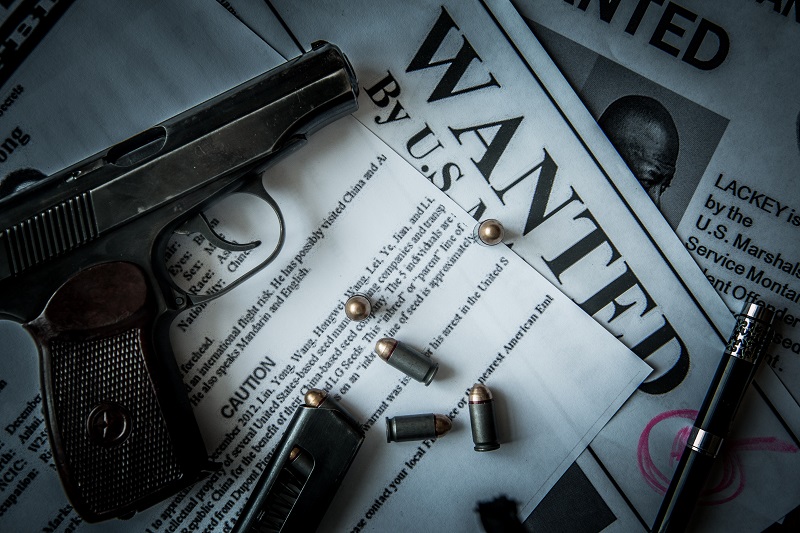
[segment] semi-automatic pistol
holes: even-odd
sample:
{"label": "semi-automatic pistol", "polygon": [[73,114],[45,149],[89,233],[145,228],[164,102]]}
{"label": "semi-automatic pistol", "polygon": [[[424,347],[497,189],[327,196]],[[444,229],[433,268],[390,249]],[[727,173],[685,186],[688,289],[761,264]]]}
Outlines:
{"label": "semi-automatic pistol", "polygon": [[220,197],[236,191],[256,194],[278,209],[264,189],[259,173],[275,160],[303,144],[309,134],[356,109],[358,90],[354,71],[345,56],[333,45],[318,42],[309,52],[84,161],[0,199],[0,316],[22,323],[39,346],[44,411],[55,463],[72,506],[88,522],[133,514],[185,488],[213,468],[186,394],[169,340],[170,325],[179,314],[196,304],[221,296],[271,261],[279,251],[283,236],[268,257],[254,269],[211,294],[198,294],[179,288],[169,274],[165,261],[167,242],[173,233],[201,234],[214,245],[235,252],[258,247],[259,243],[234,244],[216,233],[202,211]]}

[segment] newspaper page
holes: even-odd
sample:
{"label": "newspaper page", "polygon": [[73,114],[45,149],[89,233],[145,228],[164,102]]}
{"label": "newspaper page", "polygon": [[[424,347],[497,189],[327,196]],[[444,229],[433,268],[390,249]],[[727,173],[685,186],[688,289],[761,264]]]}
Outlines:
{"label": "newspaper page", "polygon": [[670,170],[656,186],[659,208],[726,304],[736,310],[744,300],[764,301],[777,310],[777,334],[766,360],[796,399],[800,401],[800,199],[800,100],[796,70],[787,66],[800,64],[800,9],[795,2],[740,0],[733,2],[688,0],[661,5],[654,2],[640,8],[635,0],[616,2],[538,2],[515,0],[513,2],[594,117],[616,143],[641,183],[646,164],[631,154],[622,123],[614,120],[615,110],[633,105],[640,117],[648,104],[660,110],[670,136],[656,147]]}
{"label": "newspaper page", "polygon": [[[473,236],[474,220],[354,119],[347,118],[313,136],[308,145],[265,173],[264,183],[284,213],[287,233],[284,249],[275,262],[225,295],[177,317],[171,341],[209,452],[223,468],[173,499],[122,522],[103,523],[86,529],[160,531],[224,531],[230,528],[304,393],[311,387],[326,389],[362,422],[368,436],[324,522],[324,530],[390,530],[410,516],[436,530],[471,530],[477,526],[476,502],[504,493],[524,503],[554,482],[635,390],[652,369],[505,246],[481,247]],[[10,480],[1,508],[3,523],[13,527],[31,518],[34,507],[42,528],[73,519],[50,466],[38,404],[35,354],[15,352],[2,357],[5,434],[1,437]],[[501,446],[491,454],[474,452],[466,396],[474,383],[484,383],[494,392]],[[385,363],[372,351],[377,340],[389,335],[428,354],[440,369],[427,387]],[[385,417],[430,412],[441,414],[452,421],[452,429],[439,439],[387,444]],[[230,271],[260,263],[259,251],[231,254],[192,239],[176,240],[172,266],[188,255],[206,258],[196,277],[211,263]],[[257,208],[236,197],[208,214],[237,239],[261,219]],[[357,292],[373,301],[371,316],[361,322],[346,318],[343,302]]]}
{"label": "newspaper page", "polygon": [[[291,2],[272,1],[282,21],[304,47],[317,38],[339,42],[350,54],[363,88],[358,118],[476,218],[495,217],[506,223],[514,251],[529,262],[657,370],[593,443],[590,452],[617,487],[640,528],[652,523],[673,466],[671,455],[674,438],[687,426],[704,395],[733,323],[732,316],[605,136],[511,6],[503,3],[465,2],[427,3],[347,2],[316,5],[313,11]],[[753,453],[737,455],[734,474],[748,480],[720,498],[730,504],[715,506],[708,519],[720,530],[731,524],[763,527],[792,509],[798,488],[795,474],[775,477],[774,472],[797,472],[797,406],[793,402],[777,411],[773,398],[787,398],[781,383],[759,375],[737,438],[776,443]]]}
{"label": "newspaper page", "polygon": [[266,3],[247,0],[215,0],[222,6],[277,52],[287,59],[295,56],[300,46],[285,29],[281,21]]}
{"label": "newspaper page", "polygon": [[669,171],[650,188],[654,201],[725,303],[735,311],[743,300],[763,301],[776,309],[776,334],[765,361],[798,402],[800,398],[800,344],[798,340],[800,243],[796,213],[800,211],[800,189],[796,178],[800,170],[800,102],[796,69],[786,67],[800,63],[800,10],[794,2],[739,1],[735,2],[689,0],[664,4],[624,0],[620,2],[536,2],[513,0],[514,5],[622,155],[641,184],[648,187],[648,167],[655,162],[636,154],[631,135],[646,128],[632,125],[656,108],[657,112],[651,123],[670,135],[650,141],[653,158],[665,157]]}
{"label": "newspaper page", "polygon": [[74,0],[44,0],[40,1],[20,0],[5,0],[0,7],[0,37],[2,61],[0,68],[0,85],[5,84],[18,68],[54,26]]}

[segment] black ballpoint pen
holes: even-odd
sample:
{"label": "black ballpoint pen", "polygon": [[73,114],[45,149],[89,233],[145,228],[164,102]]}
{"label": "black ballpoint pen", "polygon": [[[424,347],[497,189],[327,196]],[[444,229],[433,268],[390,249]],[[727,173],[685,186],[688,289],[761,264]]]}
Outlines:
{"label": "black ballpoint pen", "polygon": [[764,354],[766,347],[772,338],[771,326],[773,318],[773,311],[759,304],[746,303],[737,317],[737,321],[710,387],[700,409],[684,450],[655,520],[652,532],[670,532],[685,531],[689,523],[696,503],[710,474],[711,468],[724,440],[727,436],[739,406]]}

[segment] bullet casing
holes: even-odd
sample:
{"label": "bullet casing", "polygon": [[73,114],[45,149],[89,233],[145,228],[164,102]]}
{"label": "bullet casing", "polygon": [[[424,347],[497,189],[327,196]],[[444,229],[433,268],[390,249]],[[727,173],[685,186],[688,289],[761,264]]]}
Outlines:
{"label": "bullet casing", "polygon": [[294,447],[290,453],[289,460],[287,464],[287,469],[300,480],[304,482],[310,475],[314,465],[313,457],[309,454],[298,447]]}
{"label": "bullet casing", "polygon": [[434,362],[424,354],[409,346],[394,339],[388,338],[383,338],[377,342],[375,350],[378,356],[392,366],[396,368],[417,381],[424,383],[426,386],[430,384],[438,370],[438,364]]}
{"label": "bullet casing", "polygon": [[452,426],[450,419],[443,415],[428,413],[424,414],[397,416],[392,418],[386,417],[387,442],[421,441],[422,440],[439,438],[448,432]]}
{"label": "bullet casing", "polygon": [[469,398],[469,411],[473,441],[474,443],[474,450],[479,452],[497,450],[500,446],[496,429],[496,425],[493,396],[488,388],[481,384],[475,384],[470,391]]}

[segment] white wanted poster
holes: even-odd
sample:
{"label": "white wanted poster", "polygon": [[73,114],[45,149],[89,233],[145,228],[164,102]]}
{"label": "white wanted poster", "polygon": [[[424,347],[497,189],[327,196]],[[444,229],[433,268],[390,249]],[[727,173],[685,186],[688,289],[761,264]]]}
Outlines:
{"label": "white wanted poster", "polygon": [[[362,421],[367,438],[323,526],[337,531],[363,523],[374,530],[385,530],[411,509],[433,527],[471,529],[476,521],[472,510],[477,501],[503,491],[520,501],[529,501],[551,486],[652,370],[505,246],[482,247],[473,239],[473,219],[354,119],[345,119],[312,137],[308,145],[265,173],[264,182],[285,215],[287,233],[284,249],[274,263],[222,297],[178,316],[172,328],[172,345],[209,452],[222,468],[174,498],[136,515],[131,521],[103,523],[97,528],[139,528],[153,531],[222,530],[230,528],[305,392],[312,387],[328,390]],[[44,493],[52,503],[42,525],[67,505],[46,460],[22,446],[45,430],[35,410],[40,397],[35,387],[35,356],[18,350],[1,359],[8,369],[29,369],[1,394],[12,400],[2,415],[27,436],[21,446],[13,435],[0,441],[36,477],[37,485],[21,487],[21,497],[8,505],[1,519],[17,526]],[[485,383],[495,394],[501,448],[491,453],[474,452],[465,392],[477,382]],[[441,366],[427,388],[382,361],[372,352],[378,338],[390,335],[425,353]],[[452,421],[452,430],[436,442],[386,443],[385,417],[436,411]],[[189,238],[175,241],[177,256],[188,252],[230,271],[258,264],[262,250],[230,254]],[[358,291],[374,302],[369,319],[357,323],[344,316],[344,301]],[[252,225],[259,221],[259,208],[235,198],[213,213],[222,220],[245,209]],[[438,486],[437,509],[418,497],[431,486]]]}
{"label": "white wanted poster", "polygon": [[[390,531],[398,521],[432,529],[472,530],[476,502],[503,491],[519,501],[532,501],[549,488],[651,370],[505,246],[482,247],[472,238],[473,220],[356,120],[346,118],[313,136],[305,148],[266,172],[264,182],[287,218],[287,241],[277,261],[252,280],[204,308],[187,328],[175,327],[173,337],[202,429],[217,459],[245,470],[226,490],[237,509],[253,470],[248,457],[263,463],[308,387],[324,388],[336,395],[367,431],[367,438],[321,528],[347,531],[357,526],[376,531]],[[477,382],[484,382],[494,393],[502,442],[499,450],[487,453],[474,452],[465,392]],[[430,386],[414,381],[373,354],[377,340],[389,335],[429,355],[440,367]],[[386,417],[434,412],[451,418],[453,430],[435,442],[386,443]],[[355,292],[369,296],[375,310],[364,323],[347,320],[343,303]],[[205,357],[192,364],[206,337],[212,341]]]}

